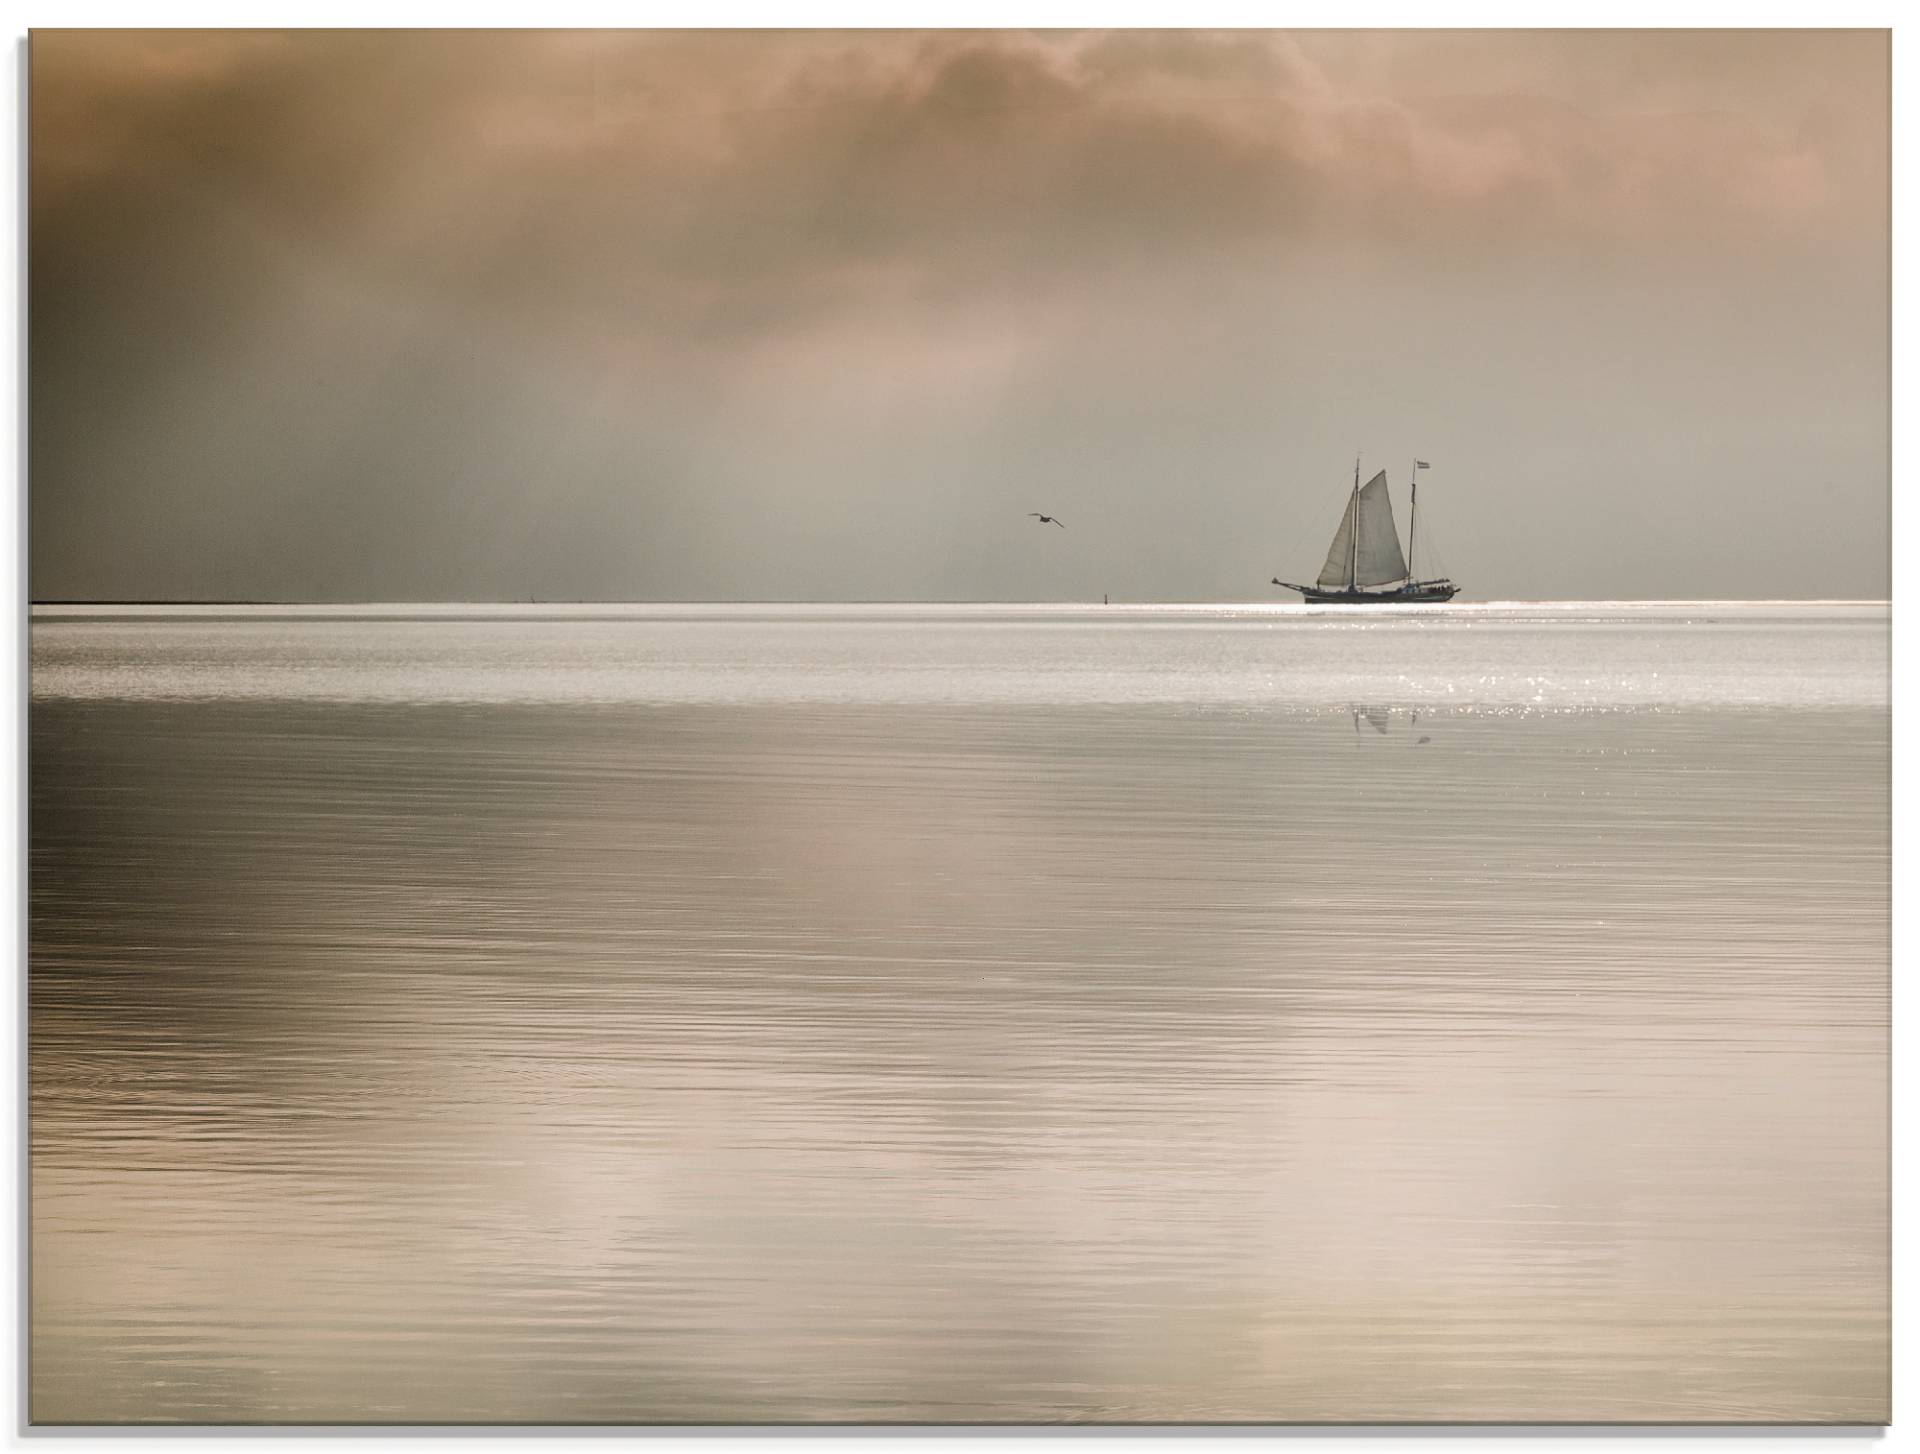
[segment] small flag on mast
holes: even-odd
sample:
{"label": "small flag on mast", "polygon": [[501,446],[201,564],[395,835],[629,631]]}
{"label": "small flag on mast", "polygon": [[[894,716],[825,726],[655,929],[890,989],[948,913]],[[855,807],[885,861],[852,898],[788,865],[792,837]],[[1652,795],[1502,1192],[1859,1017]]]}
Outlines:
{"label": "small flag on mast", "polygon": [[1426,461],[1415,461],[1415,469],[1423,469],[1431,467]]}

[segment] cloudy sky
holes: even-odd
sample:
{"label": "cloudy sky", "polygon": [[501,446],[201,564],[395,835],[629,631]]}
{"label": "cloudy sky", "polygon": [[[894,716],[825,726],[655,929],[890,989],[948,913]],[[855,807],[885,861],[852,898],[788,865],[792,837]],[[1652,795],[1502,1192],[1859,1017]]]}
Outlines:
{"label": "cloudy sky", "polygon": [[30,552],[35,597],[316,599],[1279,599],[1268,577],[1311,577],[1335,528],[1357,451],[1390,473],[1403,519],[1410,462],[1420,456],[1426,546],[1472,598],[1856,597],[1888,594],[1888,45],[1884,32],[38,33],[31,38]]}

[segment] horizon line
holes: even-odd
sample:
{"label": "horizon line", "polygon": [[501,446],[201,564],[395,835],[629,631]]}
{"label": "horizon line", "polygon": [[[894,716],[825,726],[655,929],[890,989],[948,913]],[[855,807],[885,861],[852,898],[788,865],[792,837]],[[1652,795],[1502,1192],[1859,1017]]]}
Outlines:
{"label": "horizon line", "polygon": [[[29,610],[52,609],[172,608],[343,609],[450,607],[519,608],[765,606],[887,606],[910,607],[963,606],[1062,607],[1248,607],[1327,610],[1330,606],[1283,600],[1151,599],[1094,602],[1085,598],[1025,599],[989,598],[953,599],[863,598],[808,599],[800,598],[594,598],[534,600],[439,598],[350,600],[205,598],[49,598],[28,600]],[[1834,597],[1716,597],[1694,598],[1655,597],[1611,598],[1495,598],[1422,603],[1407,608],[1427,611],[1490,606],[1715,605],[1892,605],[1891,597],[1838,598]]]}

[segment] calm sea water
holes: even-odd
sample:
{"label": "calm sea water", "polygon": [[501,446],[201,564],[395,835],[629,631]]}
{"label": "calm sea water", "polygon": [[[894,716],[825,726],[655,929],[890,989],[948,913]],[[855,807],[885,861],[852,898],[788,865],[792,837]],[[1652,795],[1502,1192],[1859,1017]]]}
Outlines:
{"label": "calm sea water", "polygon": [[36,1421],[1854,1420],[1887,1416],[1888,614],[1883,606],[1459,607],[1410,616],[1259,608],[482,608],[35,612],[31,722],[31,1406]]}

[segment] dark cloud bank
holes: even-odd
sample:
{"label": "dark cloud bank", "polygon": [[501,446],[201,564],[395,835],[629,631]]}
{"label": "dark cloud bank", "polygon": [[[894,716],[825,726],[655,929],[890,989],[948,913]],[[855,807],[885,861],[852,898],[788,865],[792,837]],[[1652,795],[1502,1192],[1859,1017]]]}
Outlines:
{"label": "dark cloud bank", "polygon": [[[355,599],[1247,599],[1318,564],[1356,447],[1403,480],[1417,452],[1444,562],[1476,597],[1874,596],[1887,594],[1887,42],[1883,33],[139,34],[39,32],[32,41],[30,559],[36,597]],[[1066,516],[1070,532],[1034,531],[1027,509]]]}

